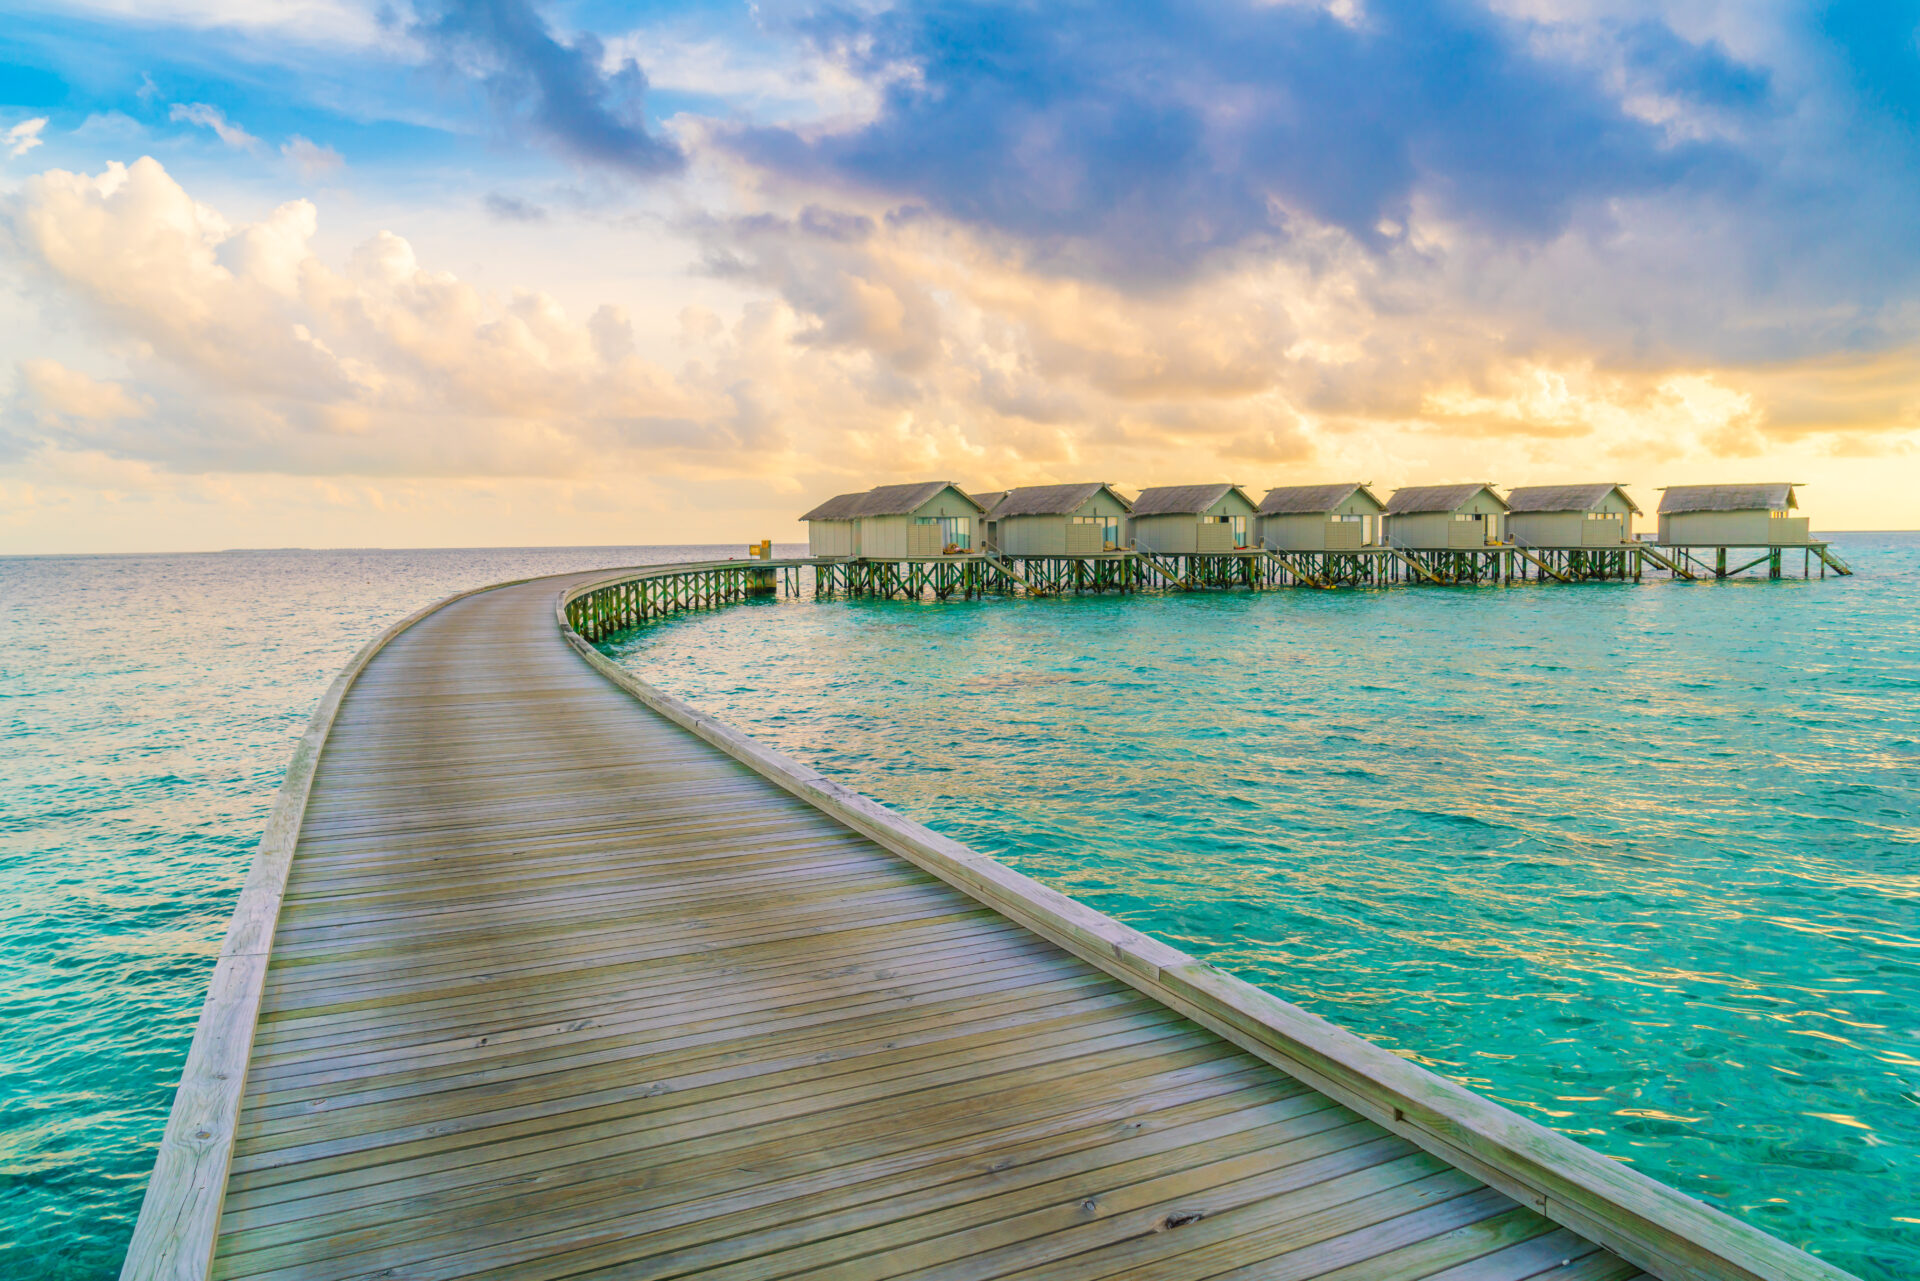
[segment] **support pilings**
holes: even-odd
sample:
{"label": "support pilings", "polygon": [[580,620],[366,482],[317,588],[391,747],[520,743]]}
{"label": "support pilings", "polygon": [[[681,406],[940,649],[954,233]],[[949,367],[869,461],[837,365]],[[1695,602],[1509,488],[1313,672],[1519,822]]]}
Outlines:
{"label": "support pilings", "polygon": [[[1365,548],[1341,551],[1274,551],[1250,549],[1204,554],[1113,552],[1084,556],[961,555],[923,559],[837,558],[775,562],[762,559],[659,568],[579,596],[568,605],[569,622],[591,642],[668,615],[756,598],[800,597],[810,589],[815,598],[862,597],[946,600],[1018,595],[1039,596],[1293,587],[1381,587],[1397,585],[1500,585],[1524,582],[1640,582],[1650,568],[1682,579],[1729,578],[1765,563],[1770,580],[1785,577],[1785,548],[1695,548],[1630,544],[1617,547],[1555,548],[1496,546],[1468,549]],[[1854,572],[1823,542],[1802,545],[1803,577],[1811,577],[1816,560],[1821,576]],[[1729,550],[1758,551],[1743,563],[1729,563]]]}
{"label": "support pilings", "polygon": [[[1802,550],[1802,578],[1811,579],[1814,565],[1818,561],[1822,578],[1830,567],[1835,573],[1846,576],[1853,572],[1824,542],[1762,546],[1720,546],[1664,545],[1657,552],[1647,551],[1648,558],[1681,576],[1725,580],[1765,565],[1769,580],[1780,580],[1787,577],[1785,554],[1792,546]],[[1736,561],[1729,553],[1737,553],[1746,558]]]}

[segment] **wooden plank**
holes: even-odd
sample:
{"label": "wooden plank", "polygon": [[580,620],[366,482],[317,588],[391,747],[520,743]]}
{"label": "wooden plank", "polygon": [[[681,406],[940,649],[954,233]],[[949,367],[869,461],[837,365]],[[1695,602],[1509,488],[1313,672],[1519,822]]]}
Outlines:
{"label": "wooden plank", "polygon": [[[686,1162],[671,1181],[672,1197],[637,1201],[625,1183],[544,1188],[515,1200],[511,1214],[471,1213],[446,1217],[437,1236],[403,1235],[400,1220],[328,1238],[341,1263],[330,1258],[327,1272],[347,1277],[401,1266],[412,1278],[451,1277],[479,1268],[523,1278],[563,1276],[644,1259],[650,1275],[661,1276],[775,1252],[890,1221],[929,1222],[926,1215],[973,1200],[1023,1189],[1041,1197],[1049,1181],[1131,1160],[1151,1160],[1170,1166],[1192,1161],[1199,1145],[1223,1156],[1286,1139],[1326,1133],[1363,1124],[1319,1095],[1298,1094],[1265,1106],[1230,1108],[1240,1094],[1171,1110],[1159,1126],[1096,1124],[995,1144],[993,1162],[967,1159],[967,1144],[952,1141],[880,1170],[862,1166],[858,1182],[829,1182],[817,1173],[795,1180],[743,1184],[732,1172],[697,1184]],[[276,1257],[291,1261],[297,1252],[284,1249]]]}
{"label": "wooden plank", "polygon": [[[335,1054],[387,1053],[386,1047],[413,1045],[419,1036],[450,1032],[484,1046],[496,1032],[537,1026],[547,1018],[567,1022],[646,1001],[656,985],[670,986],[694,976],[714,984],[778,983],[789,975],[826,977],[866,971],[877,984],[889,978],[891,963],[922,948],[936,965],[954,948],[946,930],[971,923],[971,917],[933,917],[934,930],[919,920],[900,926],[844,932],[835,936],[837,948],[822,955],[806,951],[804,939],[714,953],[675,955],[640,966],[608,965],[580,975],[563,990],[544,989],[522,996],[503,1009],[489,990],[411,1000],[402,1016],[385,1006],[342,1013],[292,1014],[262,1028],[256,1039],[253,1071],[265,1080],[296,1072],[319,1049]],[[979,953],[989,958],[999,953],[994,937],[982,938]]]}
{"label": "wooden plank", "polygon": [[247,1150],[258,1151],[345,1134],[381,1134],[389,1127],[431,1127],[437,1132],[578,1111],[630,1094],[635,1076],[644,1070],[647,1089],[681,1110],[709,1098],[745,1103],[769,1093],[832,1088],[843,1077],[868,1083],[915,1075],[936,1061],[943,1073],[965,1065],[997,1065],[1059,1046],[1079,1046],[1181,1024],[1169,1010],[1136,1006],[1077,1009],[1039,1021],[1001,1018],[975,1023],[954,1019],[934,1035],[869,1041],[867,1045],[762,1056],[723,1050],[716,1066],[712,1052],[683,1063],[653,1055],[645,1043],[529,1064],[486,1065],[454,1074],[395,1082],[247,1111]]}
{"label": "wooden plank", "polygon": [[[1373,1144],[1320,1158],[1266,1180],[1260,1197],[1235,1187],[1195,1192],[1172,1200],[1138,1199],[1130,1188],[1096,1200],[1090,1211],[1079,1205],[1064,1208],[1081,1214],[1077,1222],[1055,1215],[1056,1231],[1007,1243],[983,1258],[954,1257],[920,1273],[928,1281],[962,1281],[982,1261],[994,1270],[989,1275],[1024,1278],[1042,1275],[1082,1279],[1153,1276],[1202,1277],[1221,1266],[1275,1251],[1275,1236],[1298,1246],[1410,1213],[1413,1209],[1487,1193],[1474,1180],[1441,1167],[1431,1156],[1416,1152],[1381,1162],[1371,1160],[1383,1152],[1404,1151],[1408,1144],[1384,1137]],[[871,1263],[847,1275],[884,1275],[884,1267]]]}
{"label": "wooden plank", "polygon": [[[449,1062],[480,1062],[490,1057],[518,1053],[526,1044],[560,1036],[584,1039],[621,1034],[653,1020],[653,995],[630,980],[573,989],[545,1001],[528,997],[501,1011],[489,1004],[425,1018],[412,1006],[403,1017],[390,1014],[369,1030],[381,1036],[348,1036],[327,1021],[283,1033],[281,1024],[256,1040],[255,1083],[262,1096],[384,1073],[401,1060],[424,1067],[443,1055]],[[870,1010],[844,999],[820,1003],[820,985],[842,981],[873,987],[950,966],[965,966],[968,956],[939,950],[923,961],[890,968],[884,960],[874,964],[729,966],[726,978],[734,982],[765,982],[757,1003],[763,1010],[753,1034],[803,1040],[809,1029],[829,1023],[835,1033],[856,1032],[867,1022],[893,1018],[901,996]],[[1001,999],[1035,1003],[1121,992],[1136,1000],[1138,995],[1104,975],[1067,971],[1055,979],[1043,966],[1031,985],[1011,991]],[[935,994],[939,999],[916,1003],[927,1017],[938,1017],[971,991]],[[983,961],[996,966],[1003,956],[1013,963],[1031,964],[1046,959],[1011,950],[1005,953],[986,952]],[[747,998],[730,993],[715,1000],[721,1009]],[[268,1049],[277,1051],[277,1061],[268,1063]]]}
{"label": "wooden plank", "polygon": [[[662,1144],[768,1122],[813,1116],[824,1126],[827,1113],[894,1108],[900,1095],[940,1087],[974,1086],[985,1092],[1012,1079],[1041,1077],[1051,1067],[1056,1080],[1088,1070],[1090,1059],[1201,1062],[1229,1053],[1196,1030],[1186,1033],[1163,1026],[1108,1035],[1062,1047],[1045,1047],[1011,1062],[977,1068],[974,1064],[811,1090],[773,1089],[759,1096],[704,1098],[684,1104],[643,1080],[632,1080],[613,1101],[597,1102],[561,1118],[538,1116],[499,1122],[419,1124],[377,1132],[350,1132],[291,1146],[255,1150],[243,1132],[232,1162],[231,1184],[259,1190],[327,1179],[327,1186],[360,1186],[421,1175],[441,1176],[457,1170],[474,1179],[498,1177],[494,1164],[508,1158],[545,1154],[602,1142]],[[286,1196],[310,1195],[310,1191],[295,1189]]]}
{"label": "wooden plank", "polygon": [[1030,1026],[1095,1013],[1139,1015],[1151,1007],[1139,995],[1098,975],[1070,975],[1039,984],[1017,974],[996,981],[971,983],[940,1000],[899,1007],[843,1009],[845,999],[830,996],[780,1008],[804,1011],[771,1021],[756,1003],[728,1013],[725,1018],[693,1020],[689,1013],[664,1032],[651,1012],[622,1020],[579,1019],[542,1026],[537,1033],[435,1041],[374,1059],[321,1057],[306,1059],[307,1072],[263,1082],[250,1092],[246,1115],[253,1123],[345,1105],[355,1089],[375,1084],[389,1097],[416,1085],[440,1091],[484,1068],[492,1080],[546,1073],[598,1061],[643,1055],[655,1075],[667,1065],[719,1056],[741,1059],[760,1046],[777,1049],[781,1055],[849,1056],[868,1041],[898,1047],[957,1035],[961,1028],[982,1024]]}
{"label": "wooden plank", "polygon": [[1152,1265],[1129,1274],[1130,1281],[1171,1281],[1175,1278],[1206,1276],[1219,1281],[1304,1281],[1348,1271],[1349,1278],[1368,1277],[1370,1265],[1389,1252],[1436,1238],[1510,1210],[1512,1203],[1491,1188],[1462,1189],[1460,1172],[1447,1170],[1411,1185],[1333,1205],[1288,1223],[1261,1225],[1242,1231],[1238,1240],[1177,1254],[1178,1239]]}
{"label": "wooden plank", "polygon": [[[1564,1274],[1574,1263],[1600,1253],[1596,1247],[1564,1228],[1532,1236],[1516,1244],[1508,1245],[1428,1276],[1425,1281],[1524,1281],[1545,1275]],[[1615,1266],[1631,1268],[1618,1258],[1610,1260]]]}
{"label": "wooden plank", "polygon": [[1253,1107],[1290,1094],[1245,1063],[1215,1062],[1133,1074],[1124,1089],[1100,1090],[1089,1100],[1055,1088],[1006,1090],[951,1102],[921,1099],[909,1110],[863,1119],[843,1117],[832,1145],[796,1143],[807,1129],[788,1123],[728,1132],[722,1142],[699,1140],[647,1149],[615,1148],[604,1154],[568,1152],[564,1161],[543,1166],[535,1189],[513,1179],[430,1186],[414,1183],[366,1197],[336,1197],[319,1210],[276,1202],[229,1207],[230,1228],[239,1232],[287,1224],[289,1233],[307,1237],[322,1229],[292,1225],[372,1224],[456,1215],[500,1201],[550,1189],[564,1199],[572,1187],[596,1187],[623,1195],[624,1209],[660,1228],[671,1222],[693,1222],[767,1199],[802,1198],[802,1209],[822,1192],[896,1178],[923,1165],[956,1164],[993,1176],[1016,1164],[1023,1145],[1089,1129],[1116,1139],[1149,1132],[1197,1103],[1209,1108],[1240,1099]]}

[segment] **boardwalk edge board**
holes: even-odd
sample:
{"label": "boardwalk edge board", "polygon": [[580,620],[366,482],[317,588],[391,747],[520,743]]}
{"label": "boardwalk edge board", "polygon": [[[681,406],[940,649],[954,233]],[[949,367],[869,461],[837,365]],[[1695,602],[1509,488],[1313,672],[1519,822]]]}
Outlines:
{"label": "boardwalk edge board", "polygon": [[471,596],[513,584],[505,581],[453,594],[398,621],[364,645],[334,679],[318,703],[294,751],[227,929],[121,1271],[121,1281],[199,1281],[210,1273],[255,1030],[280,907],[321,754],[345,695],[364,668],[394,639],[438,610]]}
{"label": "boardwalk edge board", "polygon": [[1203,961],[1198,960],[883,806],[641,680],[601,653],[568,623],[568,603],[595,590],[642,578],[741,565],[715,561],[617,573],[564,588],[555,599],[556,622],[567,643],[608,680],[647,706],[853,830],[1411,1142],[1665,1281],[1853,1281],[1851,1274],[1559,1134]]}

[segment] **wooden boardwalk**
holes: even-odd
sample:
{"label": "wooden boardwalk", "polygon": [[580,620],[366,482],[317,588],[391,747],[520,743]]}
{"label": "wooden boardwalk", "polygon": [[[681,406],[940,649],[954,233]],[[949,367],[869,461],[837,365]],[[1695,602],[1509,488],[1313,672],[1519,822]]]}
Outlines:
{"label": "wooden boardwalk", "polygon": [[[734,1278],[1286,1278],[1627,1281],[1641,1270],[922,870],[641,703],[568,646],[553,615],[561,580],[542,580],[457,599],[394,637],[347,688],[312,779],[266,969],[210,1269],[216,1278],[669,1277]],[[205,1275],[205,1262],[162,1255],[145,1214],[128,1274]]]}

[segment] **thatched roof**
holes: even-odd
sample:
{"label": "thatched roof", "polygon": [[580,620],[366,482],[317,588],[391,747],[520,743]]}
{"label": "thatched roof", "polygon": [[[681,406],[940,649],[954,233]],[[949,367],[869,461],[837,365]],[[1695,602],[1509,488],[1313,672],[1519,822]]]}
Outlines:
{"label": "thatched roof", "polygon": [[848,520],[872,517],[910,514],[950,487],[978,508],[979,502],[948,480],[876,487],[862,494],[841,495],[829,500],[801,518],[806,521],[823,520]]}
{"label": "thatched roof", "polygon": [[1387,506],[1387,515],[1405,515],[1438,512],[1453,512],[1484,490],[1505,508],[1506,504],[1487,482],[1450,485],[1397,488]]}
{"label": "thatched roof", "polygon": [[1008,491],[989,491],[972,495],[986,513],[991,514],[996,506],[1006,495]]}
{"label": "thatched roof", "polygon": [[853,519],[857,513],[859,504],[866,496],[864,492],[837,495],[800,517],[801,521],[841,521]]}
{"label": "thatched roof", "polygon": [[1102,482],[1082,483],[1024,487],[1010,490],[996,506],[992,516],[997,520],[1013,517],[1069,515],[1103,490],[1109,493],[1125,508],[1130,509],[1130,504]]}
{"label": "thatched roof", "polygon": [[1357,492],[1364,493],[1377,509],[1384,509],[1384,505],[1362,481],[1341,483],[1273,488],[1268,492],[1257,510],[1261,516],[1330,513]]}
{"label": "thatched roof", "polygon": [[1666,487],[1657,513],[1662,515],[1682,513],[1793,509],[1799,506],[1794,491],[1797,481],[1761,484],[1673,486]]}
{"label": "thatched roof", "polygon": [[1618,492],[1635,514],[1642,510],[1621,485],[1613,483],[1591,483],[1585,484],[1520,487],[1512,490],[1507,496],[1510,511],[1517,513],[1544,512],[1587,512],[1595,509],[1613,493]]}
{"label": "thatched roof", "polygon": [[1202,515],[1230,493],[1238,493],[1251,509],[1253,505],[1251,499],[1236,486],[1229,484],[1204,484],[1196,485],[1154,487],[1143,490],[1132,505],[1131,514],[1136,517],[1167,515]]}

